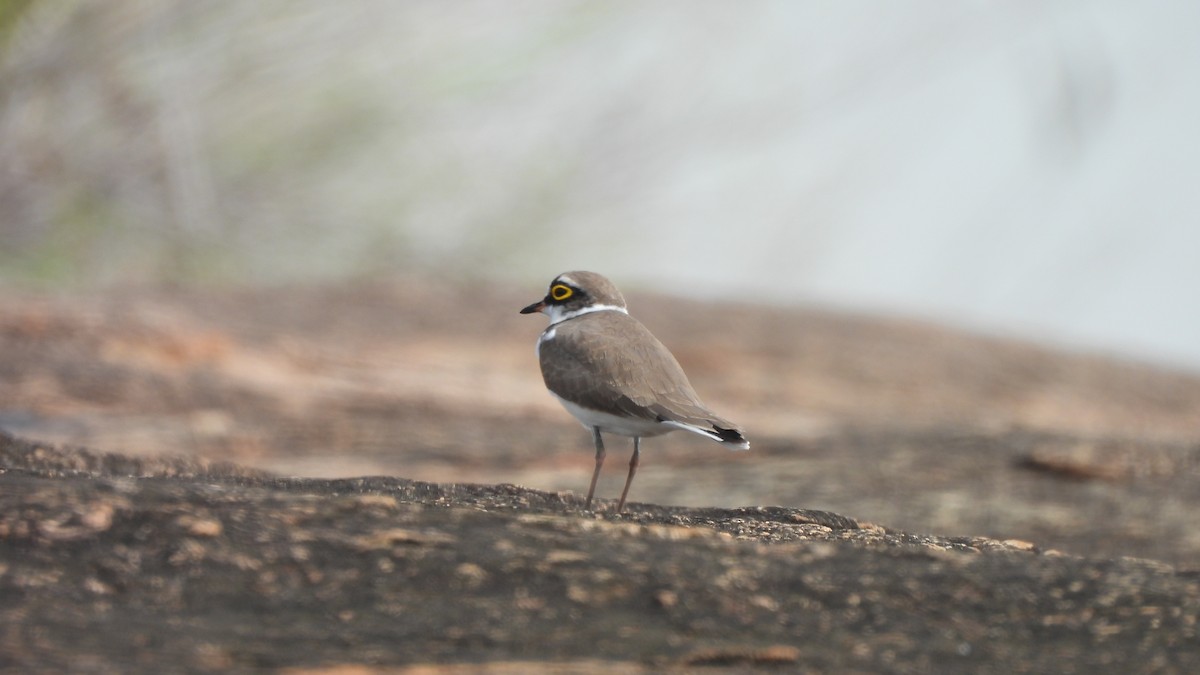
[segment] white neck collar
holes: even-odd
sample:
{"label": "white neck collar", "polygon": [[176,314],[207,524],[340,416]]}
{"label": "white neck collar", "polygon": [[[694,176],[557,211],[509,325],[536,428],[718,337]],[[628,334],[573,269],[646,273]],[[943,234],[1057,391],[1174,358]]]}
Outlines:
{"label": "white neck collar", "polygon": [[565,311],[562,307],[551,305],[546,306],[546,313],[550,319],[550,327],[564,321],[586,314],[601,311],[617,311],[628,315],[627,308],[615,305],[597,304],[588,306],[575,310]]}

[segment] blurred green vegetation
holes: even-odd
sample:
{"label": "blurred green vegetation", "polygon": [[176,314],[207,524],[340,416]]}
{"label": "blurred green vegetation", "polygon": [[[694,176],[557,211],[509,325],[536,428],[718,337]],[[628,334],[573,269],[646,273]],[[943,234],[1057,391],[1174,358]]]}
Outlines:
{"label": "blurred green vegetation", "polygon": [[34,0],[4,0],[0,5],[0,49],[5,44],[24,12],[33,4]]}
{"label": "blurred green vegetation", "polygon": [[80,286],[144,281],[176,283],[267,282],[338,277],[374,277],[451,264],[495,270],[523,263],[526,243],[543,237],[565,210],[581,160],[531,131],[543,122],[497,123],[524,113],[511,82],[553,62],[567,37],[583,34],[596,11],[547,13],[552,21],[483,29],[453,13],[402,4],[376,12],[312,2],[196,3],[187,1],[85,0],[68,4],[0,1],[0,40],[8,38],[0,73],[0,281],[37,286]]}

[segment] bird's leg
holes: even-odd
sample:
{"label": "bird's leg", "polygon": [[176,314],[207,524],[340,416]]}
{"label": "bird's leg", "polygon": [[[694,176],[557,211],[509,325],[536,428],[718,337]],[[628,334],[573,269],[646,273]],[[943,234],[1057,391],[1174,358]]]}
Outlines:
{"label": "bird's leg", "polygon": [[586,508],[590,510],[593,497],[598,478],[605,458],[605,450],[602,439],[600,430],[597,426],[592,428],[594,442],[596,451],[595,458],[595,467],[587,495]]}
{"label": "bird's leg", "polygon": [[634,436],[634,450],[629,463],[629,470],[625,484],[618,506],[617,513],[622,512],[630,486],[639,464],[640,446],[640,437]]}

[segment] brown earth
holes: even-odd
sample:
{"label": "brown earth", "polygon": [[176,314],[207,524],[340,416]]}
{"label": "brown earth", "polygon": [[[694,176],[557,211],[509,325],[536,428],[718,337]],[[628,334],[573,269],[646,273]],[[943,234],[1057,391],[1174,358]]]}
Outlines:
{"label": "brown earth", "polygon": [[[795,309],[701,303],[631,293],[631,310],[673,349],[710,405],[745,426],[754,448],[739,455],[682,433],[646,441],[628,515],[583,512],[577,497],[591,469],[590,438],[542,389],[531,345],[544,322],[515,313],[543,290],[448,285],[409,280],[385,285],[222,291],[114,291],[56,298],[9,291],[0,301],[0,429],[35,442],[5,436],[0,461],[0,592],[3,598],[0,667],[56,669],[79,659],[99,670],[245,670],[259,667],[486,662],[517,670],[545,659],[579,669],[781,665],[789,669],[1038,671],[1070,664],[1118,672],[1187,671],[1196,665],[1197,556],[1200,552],[1200,377],[947,330],[922,323]],[[624,477],[624,447],[614,438],[599,495],[615,498]]]}

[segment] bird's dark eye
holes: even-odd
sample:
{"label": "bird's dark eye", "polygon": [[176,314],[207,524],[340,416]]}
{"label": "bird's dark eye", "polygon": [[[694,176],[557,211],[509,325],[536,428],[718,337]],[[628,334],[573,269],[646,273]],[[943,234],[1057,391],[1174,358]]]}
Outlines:
{"label": "bird's dark eye", "polygon": [[564,301],[573,296],[574,292],[570,287],[562,284],[554,284],[550,290],[550,295],[553,300],[559,302]]}

